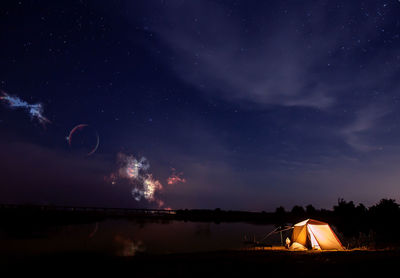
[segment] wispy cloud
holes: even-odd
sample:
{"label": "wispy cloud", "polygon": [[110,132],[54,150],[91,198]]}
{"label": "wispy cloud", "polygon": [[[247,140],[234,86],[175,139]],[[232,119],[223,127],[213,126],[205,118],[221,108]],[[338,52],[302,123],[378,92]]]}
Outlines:
{"label": "wispy cloud", "polygon": [[[163,5],[158,5],[161,20],[147,24],[144,28],[156,33],[173,53],[174,63],[171,67],[182,80],[196,87],[199,91],[223,97],[227,100],[239,103],[251,103],[262,107],[273,105],[327,108],[337,104],[338,96],[365,84],[365,78],[358,68],[349,67],[348,62],[354,50],[362,47],[363,42],[376,36],[367,28],[372,22],[366,22],[365,30],[358,30],[359,44],[353,47],[354,36],[349,28],[342,28],[332,20],[328,21],[329,15],[329,7],[321,4],[312,7],[299,7],[288,10],[279,9],[282,15],[270,17],[268,6],[260,6],[258,10],[252,10],[252,18],[244,18],[239,14],[228,10],[223,5],[210,1],[169,1]],[[351,11],[344,9],[335,17],[338,23],[345,22]],[[372,68],[376,65],[368,65]]]}
{"label": "wispy cloud", "polygon": [[348,145],[359,151],[369,151],[376,150],[380,148],[380,146],[374,145],[371,141],[370,137],[379,122],[379,120],[390,112],[389,107],[383,107],[372,106],[362,109],[355,114],[355,118],[353,122],[349,125],[345,127],[340,131]]}
{"label": "wispy cloud", "polygon": [[[400,83],[395,77],[399,74],[394,68],[383,62],[392,60],[400,54],[397,48],[375,50],[370,46],[381,40],[382,32],[390,22],[381,21],[377,22],[372,18],[356,11],[352,5],[344,5],[338,11],[335,4],[326,3],[297,5],[285,4],[280,1],[263,4],[257,3],[251,11],[251,17],[247,17],[238,9],[231,9],[218,2],[210,1],[169,1],[156,5],[150,2],[146,8],[151,11],[156,8],[160,15],[159,19],[142,22],[144,31],[156,34],[157,42],[164,43],[170,56],[166,62],[176,76],[206,96],[217,97],[244,107],[257,108],[272,108],[276,106],[308,108],[318,108],[333,125],[324,127],[328,133],[339,133],[340,145],[344,142],[359,151],[367,151],[379,148],[370,137],[378,127],[379,119],[385,115],[385,109],[371,107],[378,101],[388,101],[388,96],[397,94]],[[355,13],[363,24],[357,25],[356,30],[346,25]],[[288,129],[295,125],[296,119],[288,122]],[[353,118],[352,113],[340,113],[344,110],[349,111],[358,111]],[[310,119],[311,130],[315,131],[313,124],[316,120]],[[271,15],[272,11],[280,13]]]}

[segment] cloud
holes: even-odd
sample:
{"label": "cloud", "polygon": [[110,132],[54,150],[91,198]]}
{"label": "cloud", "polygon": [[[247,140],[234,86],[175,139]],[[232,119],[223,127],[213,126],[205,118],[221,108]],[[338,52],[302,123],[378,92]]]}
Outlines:
{"label": "cloud", "polygon": [[359,151],[368,151],[377,150],[382,147],[375,145],[371,142],[371,135],[375,131],[380,119],[389,113],[391,111],[386,107],[369,106],[371,107],[364,108],[360,110],[355,114],[355,118],[353,122],[347,126],[343,128],[340,132],[343,136],[348,145]]}
{"label": "cloud", "polygon": [[[240,25],[240,19],[233,16],[229,18],[225,15],[221,6],[210,2],[193,2],[182,5],[179,9],[172,5],[165,7],[167,25],[154,26],[155,30],[174,52],[178,58],[177,73],[185,82],[193,85],[202,91],[214,92],[221,95],[225,99],[239,102],[246,101],[261,105],[307,106],[323,108],[332,105],[334,99],[323,90],[319,90],[320,85],[317,76],[309,77],[315,62],[324,57],[323,50],[318,50],[313,57],[307,57],[307,50],[301,50],[300,45],[303,35],[285,27],[279,32],[272,30],[264,32],[254,32],[247,34]],[[188,25],[184,22],[189,16],[194,20],[198,18],[197,22]],[[263,20],[260,24],[269,24]]]}
{"label": "cloud", "polygon": [[[234,12],[223,5],[212,1],[168,1],[163,5],[147,4],[148,11],[156,9],[160,15],[160,21],[144,22],[144,30],[154,32],[173,54],[171,67],[178,77],[199,90],[237,103],[246,102],[263,107],[273,105],[327,108],[337,104],[339,94],[343,94],[365,82],[360,79],[364,75],[347,62],[356,59],[355,48],[359,49],[366,40],[374,38],[376,34],[370,31],[371,22],[365,22],[365,28],[357,30],[358,36],[362,41],[354,48],[351,28],[342,28],[340,23],[347,20],[352,11],[345,7],[332,20],[329,6],[322,5],[288,7],[285,14],[283,6],[271,9],[270,5],[257,4],[252,11],[252,17],[247,17],[238,12]],[[271,15],[272,10],[282,13]],[[359,80],[354,84],[354,79]]]}
{"label": "cloud", "polygon": [[[225,5],[223,1],[171,1],[158,2],[148,1],[142,5],[130,4],[131,11],[143,15],[139,18],[128,19],[135,28],[152,37],[145,42],[149,52],[164,53],[156,58],[173,75],[191,86],[185,91],[189,94],[197,93],[209,100],[220,99],[242,109],[243,120],[253,120],[244,113],[259,108],[273,112],[262,119],[273,118],[275,114],[281,117],[274,122],[283,122],[287,131],[298,129],[302,136],[308,135],[308,141],[319,140],[311,147],[323,147],[329,152],[335,148],[342,148],[347,144],[357,151],[366,151],[378,148],[380,144],[371,137],[379,130],[380,111],[365,112],[378,102],[391,102],[391,98],[397,94],[400,84],[398,72],[390,61],[396,61],[400,54],[399,48],[391,47],[397,39],[389,34],[397,19],[393,16],[397,9],[385,10],[386,19],[377,21],[375,17],[366,15],[376,13],[376,6],[366,4],[362,13],[356,3],[342,2],[339,10],[333,2],[306,3],[298,4],[294,2],[272,1],[261,3],[242,1]],[[281,137],[292,144],[298,149],[305,147],[298,145],[299,140]],[[155,10],[158,16],[149,18],[146,14],[154,14]],[[257,118],[261,126],[266,123]],[[277,124],[268,127],[278,129]],[[300,112],[293,117],[293,111]],[[283,133],[277,129],[276,134]],[[352,111],[357,111],[355,117]]]}

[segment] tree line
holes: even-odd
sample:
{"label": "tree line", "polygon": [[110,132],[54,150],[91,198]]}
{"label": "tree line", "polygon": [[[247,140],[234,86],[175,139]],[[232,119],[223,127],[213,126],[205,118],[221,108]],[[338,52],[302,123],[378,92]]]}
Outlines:
{"label": "tree line", "polygon": [[400,239],[398,235],[400,226],[400,205],[393,199],[383,199],[371,207],[367,207],[360,203],[356,205],[353,201],[347,201],[339,198],[337,203],[331,210],[325,209],[316,209],[313,205],[301,206],[297,205],[288,211],[283,207],[278,207],[272,212],[257,212],[214,209],[186,209],[176,210],[170,214],[155,214],[137,212],[133,213],[128,210],[125,214],[123,209],[115,211],[99,210],[64,210],[54,209],[50,206],[43,207],[39,205],[25,205],[11,206],[0,205],[0,229],[8,230],[12,233],[19,231],[29,232],[34,230],[38,227],[95,222],[111,218],[125,218],[143,222],[154,221],[161,221],[166,224],[170,221],[191,221],[220,223],[225,222],[244,222],[263,225],[270,224],[283,227],[294,224],[309,218],[329,223],[346,247],[369,247],[376,248],[400,246]]}
{"label": "tree line", "polygon": [[276,208],[275,214],[278,214],[280,222],[290,222],[295,223],[306,218],[314,218],[331,224],[342,241],[343,244],[350,247],[367,247],[378,248],[400,246],[399,227],[400,229],[400,205],[393,199],[382,199],[376,204],[370,207],[367,207],[361,203],[356,205],[353,201],[346,201],[343,199],[339,199],[337,205],[333,206],[333,210],[327,210],[323,209],[319,210],[315,209],[311,204],[304,208],[301,206],[295,206],[287,213],[283,207]]}

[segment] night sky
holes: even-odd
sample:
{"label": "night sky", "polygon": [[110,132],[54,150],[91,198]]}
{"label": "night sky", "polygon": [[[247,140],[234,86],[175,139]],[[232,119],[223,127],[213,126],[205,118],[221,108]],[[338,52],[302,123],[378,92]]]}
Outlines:
{"label": "night sky", "polygon": [[[0,104],[0,203],[18,203],[146,208],[213,208],[251,210],[273,210],[276,206],[311,205],[330,209],[340,198],[371,205],[383,198],[400,198],[400,2],[395,0],[348,1],[190,1],[159,0],[149,1],[0,1],[0,88],[3,92]],[[158,181],[162,187],[154,193],[154,199],[135,199],[131,189],[145,180],[130,180],[121,176],[122,158],[146,158],[149,167],[141,175]],[[79,124],[88,124],[99,136],[99,148],[90,156],[71,147],[67,139],[71,130]],[[50,122],[42,122],[26,108],[12,107],[5,95],[16,97],[30,105],[39,104],[43,115]],[[167,179],[174,173],[184,181],[168,184]]]}

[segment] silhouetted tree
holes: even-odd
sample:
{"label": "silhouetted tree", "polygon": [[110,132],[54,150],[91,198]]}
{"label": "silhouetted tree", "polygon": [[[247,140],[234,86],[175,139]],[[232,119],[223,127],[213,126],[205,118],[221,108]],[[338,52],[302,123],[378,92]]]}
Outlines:
{"label": "silhouetted tree", "polygon": [[359,223],[358,223],[356,206],[354,205],[353,201],[347,202],[343,199],[338,199],[338,204],[334,206],[335,223],[337,227],[345,236],[350,237],[359,236]]}
{"label": "silhouetted tree", "polygon": [[368,209],[361,203],[359,203],[359,204],[356,208],[358,214],[363,214],[367,213]]}
{"label": "silhouetted tree", "polygon": [[308,216],[312,216],[316,214],[316,209],[310,204],[306,206],[306,212]]}
{"label": "silhouetted tree", "polygon": [[303,207],[301,206],[297,206],[297,205],[292,208],[291,213],[293,220],[296,222],[302,219],[305,215],[305,211]]}
{"label": "silhouetted tree", "polygon": [[398,214],[399,212],[399,206],[394,199],[381,199],[379,203],[371,208],[373,210],[382,214],[387,214],[391,216],[394,216]]}
{"label": "silhouetted tree", "polygon": [[275,213],[278,215],[285,215],[286,212],[284,207],[281,206],[277,208],[276,209]]}
{"label": "silhouetted tree", "polygon": [[355,209],[355,206],[353,202],[354,201],[346,202],[344,199],[340,198],[338,200],[338,205],[334,206],[334,212],[337,214],[342,215],[346,214],[350,212],[353,213]]}
{"label": "silhouetted tree", "polygon": [[286,224],[286,212],[284,207],[280,206],[281,207],[276,208],[275,214],[276,218],[276,224],[278,225],[282,225]]}
{"label": "silhouetted tree", "polygon": [[369,210],[369,217],[371,221],[371,227],[376,234],[376,242],[378,246],[386,246],[389,244],[397,244],[400,242],[398,238],[398,230],[400,227],[400,221],[399,223],[400,213],[399,204],[396,203],[394,199],[382,199],[379,203],[373,206]]}
{"label": "silhouetted tree", "polygon": [[305,212],[304,208],[302,206],[298,206],[296,205],[292,208],[291,213],[294,214],[298,215],[300,214],[304,214]]}

